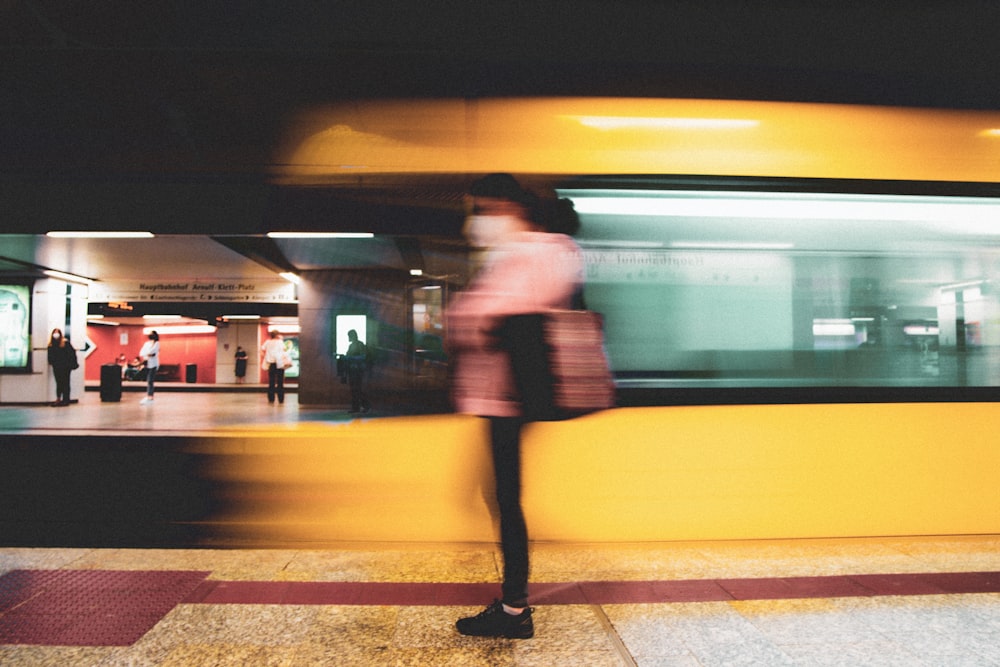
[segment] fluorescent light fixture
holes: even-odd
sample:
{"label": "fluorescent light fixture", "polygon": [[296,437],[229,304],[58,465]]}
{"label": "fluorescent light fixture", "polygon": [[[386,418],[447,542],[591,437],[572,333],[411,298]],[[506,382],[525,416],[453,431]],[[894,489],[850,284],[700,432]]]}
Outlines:
{"label": "fluorescent light fixture", "polygon": [[560,190],[559,195],[573,200],[576,211],[581,215],[604,215],[666,217],[807,220],[900,221],[935,223],[947,223],[950,229],[962,233],[1000,235],[1000,199],[965,197],[905,197],[824,194],[697,191],[663,191],[655,193],[615,190]]}
{"label": "fluorescent light fixture", "polygon": [[154,234],[147,231],[127,232],[129,231],[49,231],[46,235],[53,238],[96,238],[101,239],[124,238],[153,238]]}
{"label": "fluorescent light fixture", "polygon": [[904,334],[913,336],[918,335],[939,335],[940,331],[938,326],[926,325],[906,325],[903,329]]}
{"label": "fluorescent light fixture", "polygon": [[281,272],[279,275],[284,279],[292,283],[297,285],[301,283],[301,278],[297,274],[290,272]]}
{"label": "fluorescent light fixture", "polygon": [[717,130],[747,129],[756,127],[761,123],[757,120],[749,119],[682,117],[642,117],[620,116],[562,116],[576,121],[585,126],[600,130],[617,130],[621,129],[652,130],[670,129],[697,130],[702,129]]}
{"label": "fluorescent light fixture", "polygon": [[374,237],[374,233],[355,232],[269,232],[265,235],[270,238],[279,239],[365,239]]}
{"label": "fluorescent light fixture", "polygon": [[792,249],[796,246],[792,243],[777,242],[775,243],[761,242],[713,242],[691,241],[678,241],[669,243],[671,248],[682,249],[738,250],[787,250]]}
{"label": "fluorescent light fixture", "polygon": [[142,318],[150,320],[173,320],[182,319],[182,315],[153,314],[155,315],[143,315]]}
{"label": "fluorescent light fixture", "polygon": [[578,239],[577,244],[584,248],[614,248],[637,249],[657,249],[666,247],[663,242],[630,240],[590,239]]}
{"label": "fluorescent light fixture", "polygon": [[143,333],[147,335],[155,330],[160,336],[169,335],[194,334],[216,333],[217,329],[213,326],[205,324],[192,324],[190,325],[176,325],[159,328],[147,327],[143,328]]}
{"label": "fluorescent light fixture", "polygon": [[408,273],[412,276],[422,276],[424,272],[420,269],[410,269]]}
{"label": "fluorescent light fixture", "polygon": [[814,319],[813,324],[813,336],[852,336],[856,334],[855,324],[849,319]]}
{"label": "fluorescent light fixture", "polygon": [[73,274],[63,272],[59,271],[46,269],[42,271],[48,277],[66,282],[87,286],[92,285],[93,281],[87,278]]}
{"label": "fluorescent light fixture", "polygon": [[940,286],[940,290],[955,290],[978,287],[991,281],[983,279],[975,280],[953,283]]}
{"label": "fluorescent light fixture", "polygon": [[262,317],[259,315],[226,315],[221,318],[224,320],[258,320]]}

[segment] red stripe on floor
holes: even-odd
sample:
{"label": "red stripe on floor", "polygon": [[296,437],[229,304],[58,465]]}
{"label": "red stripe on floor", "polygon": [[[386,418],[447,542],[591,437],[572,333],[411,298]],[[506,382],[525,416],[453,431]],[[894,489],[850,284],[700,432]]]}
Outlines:
{"label": "red stripe on floor", "polygon": [[[272,582],[206,580],[209,572],[171,571],[15,570],[0,577],[0,644],[103,646],[130,645],[143,636],[178,603],[221,604],[441,606],[479,606],[500,594],[496,583]],[[920,573],[664,581],[605,581],[532,584],[532,603],[542,605],[700,602],[741,600],[1000,593],[1000,572]]]}
{"label": "red stripe on floor", "polygon": [[[533,583],[531,587],[532,602],[540,605],[698,602],[741,600],[860,597],[895,595],[928,595],[1000,592],[1000,572],[974,572],[970,573],[928,573],[702,580]],[[265,604],[314,604],[407,606],[448,605],[477,605],[499,595],[499,585],[478,583],[292,582],[243,582],[205,581],[184,601],[191,603],[224,604],[252,603]]]}

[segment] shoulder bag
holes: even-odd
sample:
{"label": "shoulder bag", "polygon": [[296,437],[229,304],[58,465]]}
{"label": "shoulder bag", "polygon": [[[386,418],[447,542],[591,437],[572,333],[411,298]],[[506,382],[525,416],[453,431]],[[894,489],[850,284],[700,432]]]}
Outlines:
{"label": "shoulder bag", "polygon": [[615,388],[604,348],[603,317],[598,313],[587,310],[554,310],[542,313],[515,315],[505,319],[498,331],[501,346],[508,351],[516,386],[520,396],[524,417],[530,420],[548,421],[565,419],[613,407],[615,403]]}

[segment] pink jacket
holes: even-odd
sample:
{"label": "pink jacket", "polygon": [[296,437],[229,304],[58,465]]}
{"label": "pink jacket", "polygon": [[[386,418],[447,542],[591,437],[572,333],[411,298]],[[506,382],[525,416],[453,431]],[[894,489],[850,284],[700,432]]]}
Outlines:
{"label": "pink jacket", "polygon": [[574,293],[582,286],[584,265],[581,252],[573,240],[565,235],[542,232],[518,232],[511,241],[489,252],[483,267],[465,290],[456,297],[447,313],[448,341],[455,365],[452,388],[456,411],[484,416],[520,416],[521,409],[516,393],[507,353],[496,348],[496,340],[491,334],[507,315],[542,312],[555,308],[570,308]]}

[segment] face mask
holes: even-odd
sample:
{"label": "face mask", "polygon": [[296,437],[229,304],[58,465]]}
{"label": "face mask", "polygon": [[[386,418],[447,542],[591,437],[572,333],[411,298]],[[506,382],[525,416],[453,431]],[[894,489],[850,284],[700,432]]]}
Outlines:
{"label": "face mask", "polygon": [[55,340],[59,340],[61,337],[61,335],[57,333],[52,335],[52,339]]}
{"label": "face mask", "polygon": [[513,233],[523,227],[519,218],[507,215],[473,215],[468,217],[463,231],[466,237],[474,247],[483,248],[490,248],[499,245]]}

